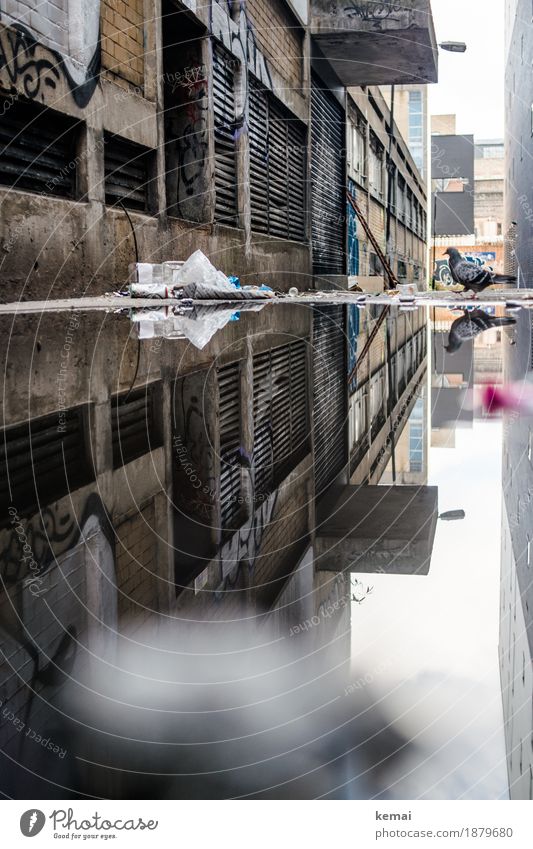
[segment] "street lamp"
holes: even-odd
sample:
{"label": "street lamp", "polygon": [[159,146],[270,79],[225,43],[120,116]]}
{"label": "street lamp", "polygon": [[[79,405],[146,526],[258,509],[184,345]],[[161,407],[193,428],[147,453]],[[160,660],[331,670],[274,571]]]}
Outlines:
{"label": "street lamp", "polygon": [[465,510],[459,509],[455,510],[448,511],[439,515],[439,519],[443,521],[460,521],[465,519],[466,515]]}
{"label": "street lamp", "polygon": [[467,46],[464,42],[446,41],[438,45],[441,49],[448,52],[457,53],[465,53],[467,49]]}

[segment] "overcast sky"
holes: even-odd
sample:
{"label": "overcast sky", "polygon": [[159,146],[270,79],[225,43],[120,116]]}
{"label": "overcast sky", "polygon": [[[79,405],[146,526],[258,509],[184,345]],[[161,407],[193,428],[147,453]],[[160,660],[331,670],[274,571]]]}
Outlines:
{"label": "overcast sky", "polygon": [[464,508],[467,518],[461,522],[438,522],[430,573],[427,577],[383,575],[362,576],[375,588],[364,604],[352,606],[352,654],[354,669],[363,669],[376,678],[371,687],[388,703],[390,718],[403,718],[400,728],[419,743],[419,761],[402,766],[390,791],[397,798],[491,799],[506,798],[507,786],[501,693],[498,662],[501,501],[501,425],[497,422],[474,422],[474,429],[456,430],[456,448],[431,448],[429,458],[429,484],[439,486],[439,511]]}
{"label": "overcast sky", "polygon": [[458,117],[457,132],[462,133],[472,133],[478,138],[502,138],[504,129],[503,106],[504,78],[504,0],[431,0],[438,42],[451,40],[467,42],[468,48],[465,54],[452,54],[440,51],[439,62],[439,83],[430,87],[430,114],[456,113]]}

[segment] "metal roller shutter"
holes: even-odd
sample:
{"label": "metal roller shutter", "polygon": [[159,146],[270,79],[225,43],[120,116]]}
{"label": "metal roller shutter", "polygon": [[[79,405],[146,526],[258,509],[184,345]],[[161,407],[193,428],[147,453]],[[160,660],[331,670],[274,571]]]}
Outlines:
{"label": "metal roller shutter", "polygon": [[344,230],[345,205],[344,194],[344,111],[329,91],[323,90],[323,85],[317,77],[313,76],[311,92],[312,117],[311,122],[311,163],[313,270],[315,274],[343,274],[345,269],[344,248],[345,241]]}
{"label": "metal roller shutter", "polygon": [[250,79],[250,184],[252,229],[258,232],[268,233],[276,237],[298,241],[306,241],[306,127],[270,95],[258,82]]}
{"label": "metal roller shutter", "polygon": [[37,104],[0,97],[0,183],[22,189],[70,198],[75,197],[76,189],[76,138],[81,123],[72,118]]}
{"label": "metal roller shutter", "polygon": [[218,370],[220,446],[220,485],[221,525],[223,529],[231,528],[240,511],[239,497],[241,493],[241,466],[240,462],[241,434],[240,373],[239,363],[235,363]]}
{"label": "metal roller shutter", "polygon": [[235,98],[234,69],[235,59],[216,43],[213,47],[213,94],[215,153],[215,189],[216,193],[215,210],[215,220],[231,225],[237,225],[237,175],[235,133]]}
{"label": "metal roller shutter", "polygon": [[254,421],[254,463],[256,495],[264,495],[271,491],[281,478],[290,471],[307,449],[308,435],[306,360],[306,342],[302,340],[270,350],[254,357],[253,369]]}
{"label": "metal roller shutter", "polygon": [[267,140],[268,128],[268,107],[266,91],[250,78],[249,121],[250,177],[251,221],[252,229],[258,232],[268,233],[269,229],[268,218],[268,144]]}
{"label": "metal roller shutter", "polygon": [[344,308],[340,306],[315,308],[313,326],[314,394],[315,483],[317,496],[320,496],[341,472],[346,462],[346,414],[347,394]]}

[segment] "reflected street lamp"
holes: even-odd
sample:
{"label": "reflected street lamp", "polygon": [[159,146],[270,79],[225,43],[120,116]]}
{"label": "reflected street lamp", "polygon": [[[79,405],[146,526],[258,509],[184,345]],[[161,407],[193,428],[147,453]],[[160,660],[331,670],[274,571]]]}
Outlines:
{"label": "reflected street lamp", "polygon": [[467,46],[464,42],[446,41],[438,45],[441,49],[448,52],[457,53],[465,53],[467,49]]}
{"label": "reflected street lamp", "polygon": [[465,519],[466,515],[465,510],[459,509],[445,512],[439,515],[439,519],[445,521],[459,521]]}

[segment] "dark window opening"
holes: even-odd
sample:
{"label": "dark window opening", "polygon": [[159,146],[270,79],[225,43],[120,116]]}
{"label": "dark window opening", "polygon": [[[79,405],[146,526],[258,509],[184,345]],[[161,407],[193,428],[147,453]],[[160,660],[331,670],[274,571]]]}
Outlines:
{"label": "dark window opening", "polygon": [[0,449],[0,525],[5,525],[9,519],[6,508],[12,503],[19,514],[29,514],[39,507],[43,507],[93,480],[94,474],[87,449],[85,419],[87,407],[77,407],[27,421],[4,430]]}
{"label": "dark window opening", "polygon": [[236,141],[237,133],[235,105],[235,72],[237,60],[219,45],[213,44],[213,98],[215,154],[215,221],[234,226],[238,223],[237,215],[238,209]]}
{"label": "dark window opening", "polygon": [[105,199],[107,205],[123,205],[128,208],[142,212],[149,212],[152,205],[151,196],[154,184],[155,152],[150,149],[126,140],[120,136],[104,133]]}
{"label": "dark window opening", "polygon": [[163,445],[163,437],[159,412],[160,404],[160,383],[151,383],[130,393],[114,396],[111,400],[111,414],[113,457],[113,465],[115,469]]}
{"label": "dark window opening", "polygon": [[253,363],[254,447],[253,452],[253,474],[254,494],[256,498],[266,495],[280,482],[308,451],[306,342],[299,341],[255,355]]}
{"label": "dark window opening", "polygon": [[18,189],[75,199],[77,192],[76,178],[79,161],[78,145],[82,122],[40,104],[10,97],[0,97],[0,184]]}
{"label": "dark window opening", "polygon": [[306,194],[307,136],[305,126],[278,102],[256,81],[250,80],[250,185],[252,230],[270,234],[280,238],[301,241],[306,241]]}
{"label": "dark window opening", "polygon": [[239,363],[235,363],[218,370],[219,401],[220,445],[220,489],[221,525],[224,530],[237,528],[239,517],[242,513],[241,478],[241,429],[240,368]]}

